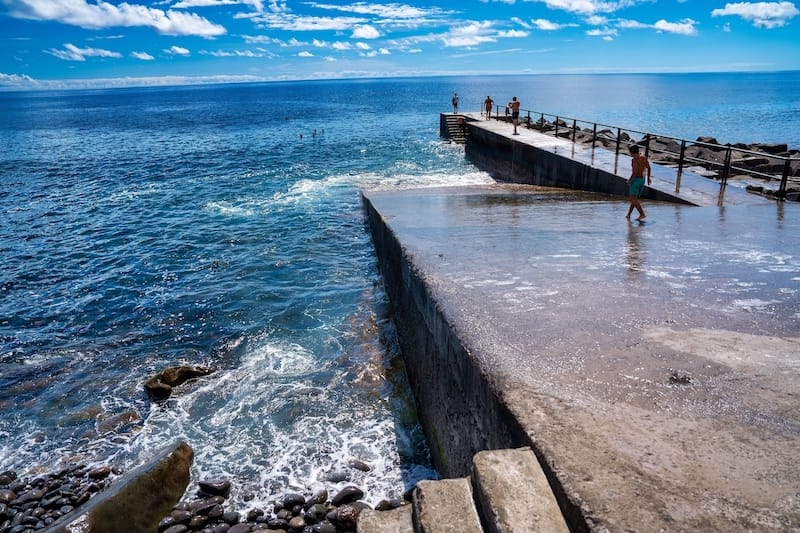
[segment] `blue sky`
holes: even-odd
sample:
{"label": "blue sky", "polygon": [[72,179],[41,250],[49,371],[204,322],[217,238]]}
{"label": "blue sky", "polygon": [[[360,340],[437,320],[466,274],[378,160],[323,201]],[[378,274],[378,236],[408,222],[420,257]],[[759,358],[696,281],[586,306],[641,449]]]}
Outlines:
{"label": "blue sky", "polygon": [[417,0],[402,2],[322,0],[163,0],[159,1],[49,0],[0,0],[0,89],[86,87],[327,78],[526,73],[770,71],[800,69],[800,9],[796,2],[729,2],[714,0]]}

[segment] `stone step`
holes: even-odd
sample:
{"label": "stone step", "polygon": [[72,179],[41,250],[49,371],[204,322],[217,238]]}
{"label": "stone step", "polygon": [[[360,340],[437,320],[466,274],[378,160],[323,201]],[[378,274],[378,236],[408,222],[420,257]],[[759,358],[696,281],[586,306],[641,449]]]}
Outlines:
{"label": "stone step", "polygon": [[569,529],[538,461],[531,449],[527,448],[483,451],[476,454],[473,460],[472,480],[476,494],[476,501],[485,522],[487,533],[569,533]]}
{"label": "stone step", "polygon": [[569,529],[535,455],[529,448],[483,451],[474,456],[471,477],[430,481],[419,481],[413,492],[413,503],[390,511],[362,511],[358,523],[357,533],[569,533]]}
{"label": "stone step", "polygon": [[459,478],[434,481],[420,481],[415,488],[413,496],[414,526],[417,533],[457,533],[474,532],[478,533],[483,531],[474,503],[472,487],[469,478]]}

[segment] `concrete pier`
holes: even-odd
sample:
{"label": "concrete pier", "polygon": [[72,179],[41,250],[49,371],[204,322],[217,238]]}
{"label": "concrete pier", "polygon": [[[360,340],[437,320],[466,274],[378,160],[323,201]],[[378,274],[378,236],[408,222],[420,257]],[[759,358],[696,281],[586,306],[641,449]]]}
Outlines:
{"label": "concrete pier", "polygon": [[800,531],[800,254],[800,212],[791,204],[761,202],[717,208],[646,202],[647,223],[626,221],[627,201],[607,195],[530,186],[497,184],[488,186],[364,193],[364,204],[386,290],[391,298],[409,376],[436,466],[445,478],[471,476],[475,454],[483,450],[528,447],[535,454],[571,531]]}
{"label": "concrete pier", "polygon": [[[624,145],[619,156],[612,150],[576,144],[569,140],[545,134],[521,125],[517,127],[518,135],[513,135],[513,125],[505,121],[493,120],[467,113],[460,116],[463,120],[466,156],[475,164],[490,173],[494,179],[504,182],[557,187],[598,192],[622,196],[627,194],[627,179],[630,175],[630,158]],[[719,205],[720,183],[687,169],[682,173],[679,185],[677,170],[671,166],[652,164],[653,184],[645,189],[644,199],[702,206]],[[773,201],[747,192],[731,182],[724,190],[722,205],[760,205]],[[443,135],[449,135],[446,119],[453,114],[443,114],[440,118],[440,130]]]}

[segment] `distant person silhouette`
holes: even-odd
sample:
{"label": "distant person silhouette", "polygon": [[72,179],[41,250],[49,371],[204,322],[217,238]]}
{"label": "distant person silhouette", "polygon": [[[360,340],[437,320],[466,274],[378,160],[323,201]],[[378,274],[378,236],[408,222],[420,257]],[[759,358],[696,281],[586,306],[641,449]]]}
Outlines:
{"label": "distant person silhouette", "polygon": [[647,157],[641,154],[637,145],[631,145],[628,150],[632,157],[632,171],[631,176],[628,180],[628,192],[630,201],[630,205],[626,217],[629,220],[635,207],[639,214],[636,220],[641,221],[647,218],[645,214],[639,199],[643,194],[645,186],[645,175],[647,180],[647,185],[651,185],[651,168]]}
{"label": "distant person silhouette", "polygon": [[491,114],[493,107],[494,102],[493,101],[490,96],[487,96],[485,101],[484,103],[486,118],[488,120],[492,119],[491,118]]}
{"label": "distant person silhouette", "polygon": [[458,113],[459,96],[455,92],[452,98],[453,113]]}

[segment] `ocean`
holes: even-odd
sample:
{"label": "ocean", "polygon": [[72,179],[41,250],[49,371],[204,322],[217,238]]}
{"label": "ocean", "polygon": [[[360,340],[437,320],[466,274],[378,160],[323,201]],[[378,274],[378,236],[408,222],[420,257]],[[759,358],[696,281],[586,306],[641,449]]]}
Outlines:
{"label": "ocean", "polygon": [[[196,450],[191,482],[226,477],[233,481],[232,504],[256,506],[287,490],[305,492],[352,483],[365,489],[368,502],[399,495],[421,479],[436,478],[407,385],[387,302],[361,206],[360,190],[492,183],[491,177],[465,160],[463,148],[439,140],[439,113],[449,111],[452,92],[459,92],[462,111],[479,111],[487,94],[500,104],[517,95],[525,109],[684,138],[713,135],[721,142],[783,142],[800,149],[800,72],[779,73],[451,77],[301,82],[40,92],[0,92],[0,424],[0,469],[26,475],[58,468],[67,462],[112,463],[129,470],[148,458],[154,449],[183,438]],[[211,366],[215,373],[178,388],[166,402],[151,402],[141,385],[148,377],[178,364]]]}

